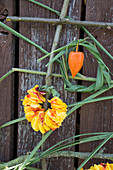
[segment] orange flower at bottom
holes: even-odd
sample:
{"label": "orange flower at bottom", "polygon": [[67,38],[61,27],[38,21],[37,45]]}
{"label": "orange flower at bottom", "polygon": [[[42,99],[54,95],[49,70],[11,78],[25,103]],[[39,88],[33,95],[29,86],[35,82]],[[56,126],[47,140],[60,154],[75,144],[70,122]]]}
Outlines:
{"label": "orange flower at bottom", "polygon": [[[86,170],[113,170],[113,164],[105,163],[107,164],[104,163],[102,163],[98,165],[94,164],[96,165],[89,167],[91,168]],[[80,169],[83,170],[83,169],[84,168]]]}

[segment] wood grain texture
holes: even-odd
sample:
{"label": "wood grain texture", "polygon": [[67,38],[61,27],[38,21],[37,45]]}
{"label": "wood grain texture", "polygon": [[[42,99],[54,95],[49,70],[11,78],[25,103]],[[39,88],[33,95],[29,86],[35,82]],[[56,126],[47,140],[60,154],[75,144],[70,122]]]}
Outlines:
{"label": "wood grain texture", "polygon": [[[0,110],[1,108],[0,117],[0,125],[1,125],[14,118],[14,98],[13,75],[10,75],[0,83]],[[15,47],[14,43],[14,39],[12,35],[2,28],[0,26],[0,77],[2,76],[11,69],[14,65],[14,61],[15,53],[14,51]],[[0,161],[7,161],[13,158],[13,127],[9,127],[1,130],[0,143]],[[1,0],[0,3],[0,20],[3,21],[6,17],[9,12],[9,15],[14,15],[14,7],[13,0],[10,1],[10,4],[8,0]],[[13,27],[13,25],[5,21],[3,22],[11,27]]]}
{"label": "wood grain texture", "polygon": [[[40,45],[49,52],[51,49],[52,44],[56,27],[55,25],[42,24],[34,23],[20,23],[20,33],[21,33],[36,43]],[[44,55],[34,47],[30,45],[22,40],[20,40],[20,50],[19,67],[22,68],[31,69],[41,71],[46,71],[45,65],[48,61],[48,58],[41,63],[37,64],[36,60]],[[26,121],[19,124],[18,129],[18,156],[30,151],[34,148],[41,139],[41,132],[34,132],[31,128],[29,123]],[[76,131],[76,111],[68,118],[63,122],[63,126],[57,130],[53,132],[50,138],[47,140],[45,149],[68,137],[75,135]],[[36,84],[45,85],[45,76],[26,74],[21,73],[19,77],[19,115],[20,117],[24,116],[23,106],[20,101],[26,94],[26,90],[31,88]],[[20,15],[23,16],[36,17],[59,18],[55,14],[29,2],[21,0],[20,3]],[[68,158],[69,159],[59,158],[52,158],[47,161],[47,169],[50,170],[60,170],[64,169],[67,170],[74,169],[74,159]],[[63,26],[63,28],[59,44],[59,47],[62,46],[79,37],[79,30],[74,27],[75,26]],[[63,81],[59,78],[52,78],[52,84],[58,91],[61,95],[60,98],[68,104],[76,101],[76,94],[67,93],[67,92],[63,90]],[[81,2],[76,0],[70,0],[68,14],[75,19],[80,19],[81,7]],[[55,1],[49,0],[43,1],[41,0],[39,1],[57,10],[61,11],[63,0],[59,0]],[[53,72],[60,73],[59,66],[55,63],[53,67]],[[71,150],[75,150],[74,146]]]}
{"label": "wood grain texture", "polygon": [[[96,103],[89,104],[82,107],[80,114],[80,133],[95,132],[105,132],[113,131],[113,101],[111,100],[107,100],[109,101],[104,101]],[[107,0],[102,1],[102,0],[99,1],[95,0],[87,0],[86,7],[86,20],[89,21],[96,21],[109,22],[113,22],[113,17],[112,19],[113,13],[113,1],[111,0],[109,2],[109,4]],[[102,28],[103,29],[98,28],[93,35],[113,56],[113,50],[112,52],[113,46],[113,30],[109,30]],[[97,77],[96,76],[97,69],[97,65],[96,61],[91,54],[90,54],[84,49],[85,56],[85,60],[83,70],[83,74],[87,76]],[[99,143],[100,142],[94,142],[83,145],[80,145],[80,151],[84,151],[88,152],[93,150]],[[105,53],[100,50],[99,50],[102,57],[102,58],[109,68],[110,68],[111,72],[113,72],[113,62]],[[104,146],[105,148],[105,152],[108,153],[113,153],[113,151],[112,144],[113,140],[111,140]],[[106,160],[100,160],[94,159],[96,160],[89,161],[89,163],[84,167],[87,168],[91,166],[91,165],[95,163],[106,162]],[[111,90],[100,96],[104,96],[113,95],[113,90]],[[87,94],[82,94],[82,99],[87,97]],[[94,29],[95,28],[88,28],[88,29],[91,33]],[[83,84],[88,86],[91,83],[83,83]]]}

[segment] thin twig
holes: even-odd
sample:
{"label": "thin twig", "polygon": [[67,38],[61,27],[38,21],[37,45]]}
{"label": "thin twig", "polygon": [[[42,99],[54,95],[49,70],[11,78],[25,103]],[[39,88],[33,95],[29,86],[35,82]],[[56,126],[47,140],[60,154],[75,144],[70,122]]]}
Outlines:
{"label": "thin twig", "polygon": [[[35,70],[31,70],[18,68],[12,68],[12,70],[11,70],[4,75],[0,78],[0,82],[5,79],[5,78],[11,74],[16,71],[30,74],[36,74],[43,75],[47,75],[47,73],[45,72]],[[96,80],[97,79],[93,77],[89,77],[81,75],[82,76],[75,76],[74,78],[71,76],[69,76],[69,79],[72,79],[84,81],[88,81],[95,82]],[[52,73],[51,76],[56,77],[60,77],[60,78],[64,77],[60,74]],[[113,83],[113,80],[111,80],[111,83]]]}
{"label": "thin twig", "polygon": [[[58,152],[51,154],[47,154],[49,155],[44,156],[44,158],[61,157],[73,157],[77,158],[84,159],[90,155],[92,153],[88,152],[81,152],[65,151],[58,151]],[[21,164],[24,160],[25,162],[25,159],[29,156],[27,155],[23,155],[25,156],[21,156],[15,159],[5,163],[0,164],[0,169],[4,169],[5,167],[9,167],[14,166],[18,164]],[[113,162],[113,154],[102,153],[98,153],[94,155],[93,158],[112,160]],[[35,155],[34,158],[38,156],[36,155]],[[40,151],[39,156],[41,153]]]}
{"label": "thin twig", "polygon": [[109,22],[103,22],[87,21],[82,21],[74,20],[66,18],[58,19],[50,18],[52,19],[48,18],[44,18],[32,17],[20,17],[12,16],[8,16],[6,20],[8,21],[17,22],[34,22],[43,23],[48,24],[46,23],[50,24],[54,24],[52,25],[59,24],[68,24],[78,26],[83,26],[98,27],[103,27],[107,28],[111,30],[112,26],[113,28],[113,23]]}

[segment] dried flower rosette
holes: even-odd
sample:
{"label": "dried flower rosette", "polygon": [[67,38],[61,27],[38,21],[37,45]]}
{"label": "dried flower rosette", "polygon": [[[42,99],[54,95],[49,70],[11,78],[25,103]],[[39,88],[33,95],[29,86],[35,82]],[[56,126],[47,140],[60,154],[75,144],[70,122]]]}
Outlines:
{"label": "dried flower rosette", "polygon": [[27,90],[28,93],[23,100],[23,102],[25,114],[26,119],[30,122],[32,127],[35,131],[39,131],[43,134],[50,130],[55,130],[55,129],[60,127],[62,122],[66,118],[67,106],[60,98],[56,97],[54,97],[50,100],[47,101],[51,104],[51,109],[48,108],[48,109],[46,112],[45,109],[41,107],[43,106],[40,104],[43,104],[45,102],[45,98],[44,97],[46,93],[43,91],[39,91],[39,87],[37,84],[35,87],[29,90]]}
{"label": "dried flower rosette", "polygon": [[[113,170],[113,164],[105,163],[107,164],[104,163],[102,163],[98,165],[94,164],[96,165],[92,166],[88,169],[86,170]],[[84,168],[80,169],[83,170],[83,169]]]}

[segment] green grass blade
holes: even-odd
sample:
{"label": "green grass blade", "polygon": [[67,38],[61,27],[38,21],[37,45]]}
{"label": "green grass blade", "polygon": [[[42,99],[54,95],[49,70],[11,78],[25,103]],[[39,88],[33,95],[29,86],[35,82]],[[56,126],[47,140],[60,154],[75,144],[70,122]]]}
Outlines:
{"label": "green grass blade", "polygon": [[[105,136],[111,133],[112,132],[97,132],[95,133],[89,133],[77,135],[66,139],[61,141],[58,143],[54,145],[45,151],[43,152],[47,152],[51,150],[57,146],[71,139],[77,139],[75,138],[86,136],[97,135],[100,136],[98,135],[102,136],[100,135],[105,135]],[[88,140],[89,138],[87,140],[87,138],[84,140],[90,141]],[[95,137],[96,137],[97,136],[95,136]],[[103,139],[103,138],[102,137],[102,139]],[[81,140],[82,140],[82,139],[81,138]]]}
{"label": "green grass blade", "polygon": [[18,37],[31,44],[37,48],[42,52],[45,54],[48,54],[48,52],[40,46],[35,43],[24,36],[13,29],[6,25],[0,21],[0,26],[8,31],[14,35]]}
{"label": "green grass blade", "polygon": [[37,63],[41,62],[42,60],[54,53],[64,51],[62,50],[66,50],[67,47],[70,48],[76,45],[77,44],[76,40],[75,42],[70,42],[69,44],[54,50],[54,51],[51,52],[42,57],[37,60]]}
{"label": "green grass blade", "polygon": [[[51,154],[63,149],[65,149],[69,147],[74,146],[78,144],[81,144],[93,141],[96,141],[101,140],[107,138],[105,137],[109,135],[107,134],[111,134],[111,132],[107,133],[103,134],[105,135],[101,135],[90,137],[88,137],[74,141],[66,143],[67,144],[63,144],[59,146],[57,145],[59,144],[55,144],[58,146],[56,148],[55,145],[45,151],[37,158],[32,161],[31,160],[31,164],[36,162],[40,160],[43,156],[48,156],[46,155]],[[70,140],[72,138],[71,136]],[[66,138],[65,142],[67,140]],[[62,143],[64,142],[62,141],[61,141]]]}
{"label": "green grass blade", "polygon": [[[83,102],[86,101],[93,99],[99,95],[105,92],[111,88],[113,87],[113,85],[109,86],[111,87],[106,86],[105,85],[102,89],[91,95],[85,99],[84,98]],[[67,117],[69,115],[77,109],[82,106],[82,103],[80,103],[80,105],[75,106],[67,112]]]}
{"label": "green grass blade", "polygon": [[79,140],[78,140],[64,144],[55,148],[49,152],[45,153],[47,154],[51,154],[57,152],[61,150],[66,149],[69,147],[75,146],[76,145],[85,143],[89,142],[96,141],[100,140],[105,139],[106,135],[102,135],[104,136],[91,137]]}
{"label": "green grass blade", "polygon": [[31,167],[26,167],[27,170],[42,170],[37,168]]}
{"label": "green grass blade", "polygon": [[21,118],[20,118],[10,121],[6,123],[1,126],[0,125],[0,129],[11,125],[17,123],[21,121],[26,120],[26,119],[27,118],[23,117]]}
{"label": "green grass blade", "polygon": [[108,85],[110,86],[111,82],[111,77],[109,73],[104,70],[103,73],[105,79]]}
{"label": "green grass blade", "polygon": [[33,3],[44,8],[49,10],[55,13],[59,16],[60,16],[60,12],[52,8],[50,8],[50,7],[43,4],[34,0],[28,0],[28,1]]}
{"label": "green grass blade", "polygon": [[20,168],[19,169],[19,170],[23,170],[23,169],[29,161],[35,154],[41,146],[49,136],[53,131],[51,129],[49,132],[45,134],[45,135],[35,148],[33,150],[26,160],[24,162]]}
{"label": "green grass blade", "polygon": [[79,105],[82,103],[82,104],[86,104],[95,102],[99,102],[100,101],[113,99],[113,96],[105,96],[107,97],[102,97],[90,100],[83,101],[75,103],[68,105],[67,106],[68,108],[71,107]]}
{"label": "green grass blade", "polygon": [[82,26],[83,27],[81,27],[84,31],[95,43],[99,48],[103,51],[113,60],[113,56],[99,43],[94,37],[86,28]]}
{"label": "green grass blade", "polygon": [[[43,4],[34,0],[28,0],[28,1],[33,3],[44,8],[49,10],[55,13],[56,13],[59,17],[61,13],[58,11],[52,8],[50,8],[50,7]],[[72,20],[74,20],[68,16],[64,17]]]}
{"label": "green grass blade", "polygon": [[101,88],[102,89],[98,91],[91,95],[85,99],[84,100],[84,101],[93,99],[94,98],[100,95],[110,89],[113,88],[113,84],[109,85],[111,86],[104,86]]}
{"label": "green grass blade", "polygon": [[107,136],[104,140],[104,141],[101,142],[93,151],[83,162],[77,169],[78,170],[79,170],[91,159],[94,154],[96,154],[101,147],[113,136],[113,133],[111,133],[111,134]]}
{"label": "green grass blade", "polygon": [[8,72],[0,78],[0,82],[12,73],[15,71],[11,70]]}
{"label": "green grass blade", "polygon": [[56,60],[66,52],[64,49],[63,51],[62,51],[55,56],[51,61],[46,64],[46,67],[52,63]]}

